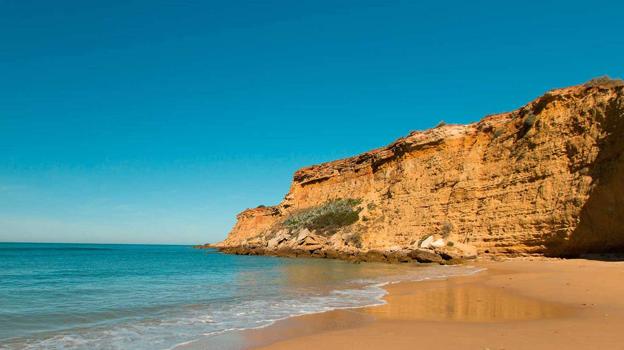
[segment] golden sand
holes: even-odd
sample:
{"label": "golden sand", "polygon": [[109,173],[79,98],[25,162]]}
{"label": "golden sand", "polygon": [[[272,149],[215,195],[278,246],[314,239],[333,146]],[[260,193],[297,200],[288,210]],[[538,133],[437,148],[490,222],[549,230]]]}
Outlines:
{"label": "golden sand", "polygon": [[410,282],[387,286],[386,305],[356,309],[334,311],[285,319],[265,328],[232,333],[189,345],[189,349],[312,349],[316,350],[343,349],[476,349],[480,350],[523,349],[624,349],[624,263],[581,260],[555,260],[538,259],[480,263],[487,271],[471,276],[454,278],[442,281]]}
{"label": "golden sand", "polygon": [[363,312],[374,316],[376,320],[397,320],[414,321],[418,320],[460,322],[495,322],[542,319],[560,317],[572,312],[563,306],[517,295],[498,288],[484,287],[479,285],[463,283],[454,283],[452,280],[434,288],[424,288],[420,291],[417,285],[413,287],[415,291],[411,293],[393,293],[386,297],[387,304],[379,307],[365,308]]}

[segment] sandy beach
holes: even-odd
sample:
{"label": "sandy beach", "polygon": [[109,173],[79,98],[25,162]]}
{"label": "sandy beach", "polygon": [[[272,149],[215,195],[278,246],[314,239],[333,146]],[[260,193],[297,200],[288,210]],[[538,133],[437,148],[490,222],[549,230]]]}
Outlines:
{"label": "sandy beach", "polygon": [[523,259],[500,262],[478,262],[487,270],[476,275],[435,281],[401,283],[387,286],[386,305],[300,316],[277,322],[269,327],[230,334],[213,339],[208,343],[196,342],[191,348],[213,348],[217,343],[219,348],[292,349],[492,349],[624,349],[624,263],[584,260]]}

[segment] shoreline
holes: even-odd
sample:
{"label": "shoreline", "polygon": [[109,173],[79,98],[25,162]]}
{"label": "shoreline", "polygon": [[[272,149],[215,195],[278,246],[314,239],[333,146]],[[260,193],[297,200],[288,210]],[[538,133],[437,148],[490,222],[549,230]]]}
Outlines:
{"label": "shoreline", "polygon": [[480,261],[471,265],[488,269],[476,274],[429,281],[403,282],[382,286],[387,292],[384,305],[336,310],[291,317],[276,321],[266,327],[230,332],[175,349],[205,349],[216,343],[220,349],[263,349],[268,350],[291,349],[343,348],[372,349],[384,348],[401,349],[413,349],[415,345],[445,349],[469,348],[480,349],[624,348],[624,335],[620,330],[624,325],[624,301],[619,299],[624,293],[624,262],[609,262],[577,259],[569,260],[542,258],[522,258],[502,261]]}
{"label": "shoreline", "polygon": [[[306,333],[310,326],[304,324],[308,318],[327,313],[340,312],[338,317],[342,320],[334,326],[343,327],[347,324],[357,325],[361,319],[354,310],[378,307],[387,304],[385,298],[388,294],[387,287],[404,283],[420,283],[430,281],[441,281],[451,278],[472,276],[483,272],[485,268],[477,267],[473,264],[461,265],[441,265],[433,264],[417,264],[412,267],[415,274],[409,273],[395,276],[396,280],[390,276],[388,281],[375,281],[355,289],[335,290],[337,292],[349,294],[341,298],[352,298],[351,292],[358,290],[375,291],[378,295],[366,305],[338,306],[331,309],[294,314],[273,320],[266,320],[267,324],[247,328],[223,330],[208,334],[203,337],[178,344],[169,349],[176,350],[211,349],[245,349],[254,348],[261,344],[269,344],[268,339],[276,340],[284,339],[284,332],[290,337]],[[327,328],[327,324],[319,324],[314,327],[316,331]],[[250,335],[255,338],[259,334],[262,339],[248,340]],[[371,262],[365,261],[364,264],[381,264],[378,262]],[[303,325],[305,329],[298,329],[298,325]],[[270,333],[269,339],[267,338],[265,333]],[[345,262],[343,259],[337,259]]]}

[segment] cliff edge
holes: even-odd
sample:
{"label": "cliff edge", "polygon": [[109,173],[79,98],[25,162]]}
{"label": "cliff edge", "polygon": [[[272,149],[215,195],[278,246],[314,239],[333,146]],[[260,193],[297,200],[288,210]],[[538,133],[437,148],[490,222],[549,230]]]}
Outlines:
{"label": "cliff edge", "polygon": [[477,254],[572,256],[585,253],[624,252],[624,81],[599,78],[582,85],[553,90],[512,112],[487,116],[478,122],[466,125],[441,125],[430,130],[413,132],[387,146],[349,158],[303,168],[296,172],[289,192],[279,205],[245,210],[237,216],[237,223],[224,241],[215,245],[226,252],[246,254],[305,255],[354,259],[397,261],[438,261],[473,257]]}

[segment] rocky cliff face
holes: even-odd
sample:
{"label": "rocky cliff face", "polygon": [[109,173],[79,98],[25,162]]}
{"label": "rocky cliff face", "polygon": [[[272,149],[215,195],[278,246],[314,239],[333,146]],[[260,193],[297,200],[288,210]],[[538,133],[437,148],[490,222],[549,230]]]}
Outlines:
{"label": "rocky cliff face", "polygon": [[[471,255],[472,246],[481,254],[512,255],[540,254],[562,256],[591,252],[623,251],[624,246],[624,84],[620,81],[598,80],[584,85],[551,91],[513,112],[488,116],[476,123],[465,125],[442,125],[430,130],[413,132],[387,146],[354,157],[304,168],[296,172],[289,192],[279,205],[246,210],[238,215],[236,225],[219,247],[230,252],[267,254],[283,252],[342,257],[368,254],[388,256],[390,252],[400,252],[397,259],[433,252],[440,257],[451,251],[450,257]],[[324,225],[291,225],[292,218],[323,207],[330,202],[349,198],[355,201],[352,209],[356,214],[354,222],[328,222]],[[441,247],[430,246],[436,240]]]}

